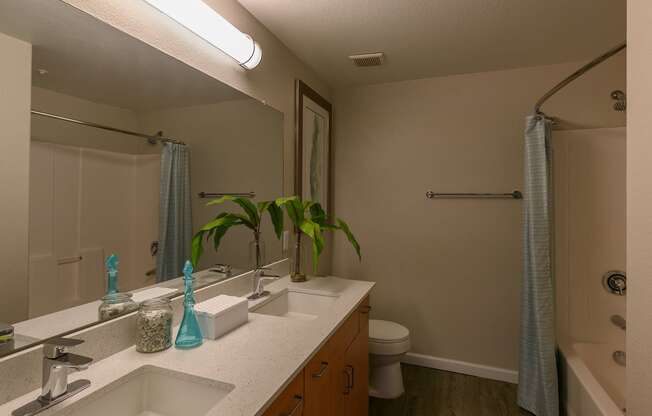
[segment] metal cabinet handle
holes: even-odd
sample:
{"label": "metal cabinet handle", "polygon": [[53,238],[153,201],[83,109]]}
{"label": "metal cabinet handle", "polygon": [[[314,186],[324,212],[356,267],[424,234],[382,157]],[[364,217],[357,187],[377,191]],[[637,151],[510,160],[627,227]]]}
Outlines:
{"label": "metal cabinet handle", "polygon": [[343,374],[345,378],[344,389],[343,394],[345,395],[349,395],[350,393],[350,387],[349,389],[350,384],[349,379],[350,375],[346,368],[345,369],[343,372]]}
{"label": "metal cabinet handle", "polygon": [[301,409],[303,402],[303,397],[299,395],[295,395],[293,399],[297,401],[296,402],[294,406],[290,411],[289,413],[282,413],[278,416],[294,416],[300,414],[297,412]]}
{"label": "metal cabinet handle", "polygon": [[320,370],[317,372],[312,374],[312,377],[315,378],[320,378],[324,375],[328,368],[329,364],[328,362],[322,361],[321,364]]}
{"label": "metal cabinet handle", "polygon": [[349,365],[347,365],[347,368],[350,368],[351,373],[351,377],[350,378],[351,382],[349,388],[352,390],[354,388],[355,380],[355,369],[353,366]]}
{"label": "metal cabinet handle", "polygon": [[349,395],[354,386],[354,370],[353,366],[349,365],[346,365],[345,368],[344,372],[343,372],[346,378],[345,382],[345,386],[344,395]]}
{"label": "metal cabinet handle", "polygon": [[360,310],[361,315],[362,314],[367,314],[371,311],[372,307],[367,305]]}

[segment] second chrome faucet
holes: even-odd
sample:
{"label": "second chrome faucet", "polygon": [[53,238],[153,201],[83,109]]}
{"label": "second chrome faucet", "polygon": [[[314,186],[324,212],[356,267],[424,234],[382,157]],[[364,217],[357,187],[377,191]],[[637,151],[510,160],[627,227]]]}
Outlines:
{"label": "second chrome faucet", "polygon": [[263,268],[259,268],[254,270],[253,281],[253,290],[252,294],[247,299],[254,300],[259,299],[268,296],[271,292],[264,290],[264,282],[278,280],[280,276],[273,274],[269,274],[265,272],[270,269]]}

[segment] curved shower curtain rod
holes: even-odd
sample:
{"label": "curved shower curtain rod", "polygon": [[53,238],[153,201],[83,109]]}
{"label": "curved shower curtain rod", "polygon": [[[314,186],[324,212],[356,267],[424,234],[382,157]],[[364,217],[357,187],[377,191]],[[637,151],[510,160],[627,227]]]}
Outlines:
{"label": "curved shower curtain rod", "polygon": [[148,143],[155,144],[158,142],[185,145],[184,142],[172,138],[164,137],[161,132],[157,135],[149,135],[114,127],[104,125],[92,122],[84,121],[45,112],[32,109],[31,114],[50,118],[62,121],[99,129],[115,132],[147,139]]}
{"label": "curved shower curtain rod", "polygon": [[537,101],[534,108],[534,114],[545,116],[545,114],[541,110],[541,106],[551,97],[566,86],[576,79],[580,77],[593,68],[626,48],[627,44],[623,42],[585,65],[566,78],[555,86]]}

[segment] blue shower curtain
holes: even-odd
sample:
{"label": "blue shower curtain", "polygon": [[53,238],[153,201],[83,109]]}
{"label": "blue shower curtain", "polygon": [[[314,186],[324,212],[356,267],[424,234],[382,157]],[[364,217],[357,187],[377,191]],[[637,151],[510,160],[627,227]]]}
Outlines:
{"label": "blue shower curtain", "polygon": [[559,404],[556,353],[554,307],[555,303],[552,254],[552,166],[550,145],[551,133],[551,121],[542,115],[528,116],[525,134],[525,178],[524,209],[524,268],[521,305],[521,328],[518,403],[521,407],[539,416],[559,416]]}
{"label": "blue shower curtain", "polygon": [[159,227],[159,245],[157,257],[157,282],[179,277],[183,274],[182,270],[186,260],[190,259],[192,232],[190,183],[189,150],[187,146],[179,144],[165,143],[162,150],[161,161],[160,194]]}

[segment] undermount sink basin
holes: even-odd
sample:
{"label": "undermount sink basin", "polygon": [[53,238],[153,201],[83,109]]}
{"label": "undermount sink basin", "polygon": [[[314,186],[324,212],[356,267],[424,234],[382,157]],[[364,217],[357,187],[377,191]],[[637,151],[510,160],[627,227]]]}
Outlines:
{"label": "undermount sink basin", "polygon": [[252,309],[252,312],[295,319],[309,320],[314,319],[328,312],[337,298],[337,296],[309,293],[290,291],[292,290],[285,290],[272,296],[271,299]]}
{"label": "undermount sink basin", "polygon": [[227,395],[234,387],[233,385],[152,366],[143,366],[74,404],[59,413],[60,416],[80,416],[84,415],[103,416],[194,416],[204,415]]}

